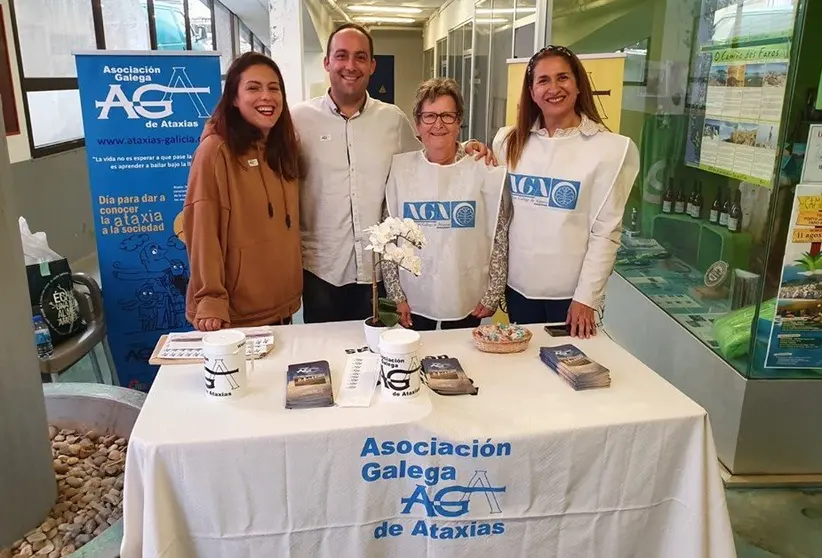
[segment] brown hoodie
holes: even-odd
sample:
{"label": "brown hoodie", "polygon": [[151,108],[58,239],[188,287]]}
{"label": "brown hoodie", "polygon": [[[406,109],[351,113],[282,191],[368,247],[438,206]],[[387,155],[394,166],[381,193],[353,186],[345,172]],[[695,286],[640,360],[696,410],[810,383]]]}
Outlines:
{"label": "brown hoodie", "polygon": [[264,325],[276,323],[288,318],[299,309],[302,289],[302,270],[300,240],[298,182],[285,182],[267,165],[262,148],[256,147],[239,157],[231,153],[226,142],[208,125],[192,160],[183,217],[183,230],[191,267],[191,276],[187,290],[186,319],[193,324],[204,318],[219,318],[232,327]]}

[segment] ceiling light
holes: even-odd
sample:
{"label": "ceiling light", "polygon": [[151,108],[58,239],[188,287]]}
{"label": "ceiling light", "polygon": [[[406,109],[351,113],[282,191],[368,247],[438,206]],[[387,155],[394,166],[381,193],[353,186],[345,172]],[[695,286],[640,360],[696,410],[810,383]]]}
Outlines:
{"label": "ceiling light", "polygon": [[418,14],[422,12],[421,8],[398,6],[378,6],[358,4],[356,5],[350,5],[346,7],[350,12],[370,13],[401,14]]}
{"label": "ceiling light", "polygon": [[363,23],[385,23],[404,24],[408,24],[415,23],[416,20],[412,18],[394,17],[368,16],[359,16],[354,18],[357,21]]}

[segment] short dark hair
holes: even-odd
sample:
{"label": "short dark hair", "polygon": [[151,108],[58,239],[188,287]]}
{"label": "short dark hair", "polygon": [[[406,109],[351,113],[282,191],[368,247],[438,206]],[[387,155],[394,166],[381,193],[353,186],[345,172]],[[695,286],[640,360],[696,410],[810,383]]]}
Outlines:
{"label": "short dark hair", "polygon": [[340,32],[347,29],[353,29],[363,34],[367,38],[369,46],[369,57],[373,59],[374,51],[373,38],[366,28],[356,23],[346,23],[336,28],[329,36],[326,48],[326,58],[331,56],[330,50],[332,41],[335,35]]}
{"label": "short dark hair", "polygon": [[238,156],[244,153],[256,142],[263,138],[261,132],[245,120],[234,103],[237,97],[242,74],[247,69],[256,65],[267,66],[275,72],[280,82],[283,102],[281,115],[268,135],[265,146],[266,161],[272,170],[285,180],[290,181],[302,176],[296,132],[292,122],[287,100],[285,86],[279,66],[272,60],[261,53],[247,52],[235,59],[227,72],[223,94],[212,115],[210,121],[218,135],[226,141],[231,152]]}

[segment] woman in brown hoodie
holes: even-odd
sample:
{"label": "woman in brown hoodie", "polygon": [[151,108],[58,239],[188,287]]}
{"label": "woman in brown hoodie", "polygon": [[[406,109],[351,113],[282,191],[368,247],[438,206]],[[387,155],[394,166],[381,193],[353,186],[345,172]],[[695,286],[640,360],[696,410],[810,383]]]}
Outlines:
{"label": "woman in brown hoodie", "polygon": [[298,195],[299,160],[296,136],[289,112],[282,75],[276,63],[262,54],[249,52],[236,59],[227,73],[223,95],[202,135],[201,142],[194,155],[190,171],[183,218],[184,237],[190,261],[191,273],[187,294],[186,317],[199,331],[211,331],[223,328],[288,323],[300,306],[302,279]]}

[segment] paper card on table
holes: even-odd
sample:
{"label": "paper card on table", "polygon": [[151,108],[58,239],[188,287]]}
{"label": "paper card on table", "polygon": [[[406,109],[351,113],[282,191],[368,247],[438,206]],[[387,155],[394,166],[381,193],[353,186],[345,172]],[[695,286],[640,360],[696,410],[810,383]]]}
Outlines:
{"label": "paper card on table", "polygon": [[[203,360],[202,341],[205,332],[194,331],[190,332],[178,332],[170,333],[161,337],[149,361],[153,365],[197,362]],[[273,350],[274,340],[273,328],[266,326],[236,329],[246,334],[246,358],[251,359],[261,358]]]}

